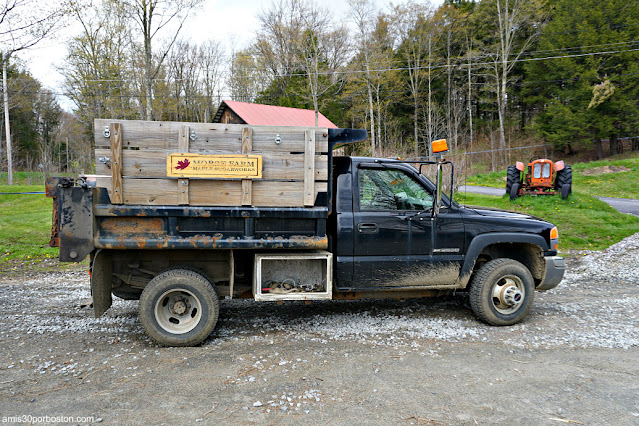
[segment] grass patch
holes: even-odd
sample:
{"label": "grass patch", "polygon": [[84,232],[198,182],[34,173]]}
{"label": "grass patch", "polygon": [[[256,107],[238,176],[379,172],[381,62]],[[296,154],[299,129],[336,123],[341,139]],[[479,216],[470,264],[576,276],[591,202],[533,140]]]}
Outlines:
{"label": "grass patch", "polygon": [[[14,260],[20,259],[26,262],[57,258],[59,249],[48,247],[51,225],[52,201],[43,195],[0,195],[0,268],[5,269],[11,265],[15,265]],[[44,185],[0,185],[0,192],[35,192],[44,191]]]}
{"label": "grass patch", "polygon": [[505,187],[506,183],[506,171],[498,171],[494,172],[479,174],[467,177],[465,184],[468,185],[482,186],[493,187]]}
{"label": "grass patch", "polygon": [[[29,172],[21,171],[13,173],[13,186],[22,185],[44,185],[45,177],[42,172]],[[68,172],[54,172],[50,173],[47,173],[46,176],[77,177],[78,173]],[[0,186],[7,185],[8,183],[8,172],[0,172]],[[1,192],[11,192],[2,190]],[[8,186],[8,188],[12,188],[12,186]]]}
{"label": "grass patch", "polygon": [[[639,198],[639,154],[634,157],[619,159],[615,159],[596,161],[588,163],[578,163],[572,166],[573,170],[573,187],[589,195],[622,198]],[[610,173],[600,173],[611,167],[622,167],[629,170]],[[586,174],[584,173],[594,172],[599,174]]]}
{"label": "grass patch", "polygon": [[562,200],[560,195],[532,197],[534,196],[521,197],[511,202],[507,196],[498,197],[466,193],[458,193],[456,197],[457,201],[463,204],[498,208],[533,215],[553,223],[558,227],[560,238],[560,251],[569,250],[599,250],[604,249],[639,231],[639,217],[621,213],[607,204],[587,194],[575,192],[566,200]]}
{"label": "grass patch", "polygon": [[[600,196],[620,198],[639,198],[639,154],[633,153],[628,156],[584,163],[570,164],[573,170],[573,189],[590,196]],[[471,176],[467,179],[466,184],[472,185],[505,188],[506,178],[506,169],[499,171]],[[629,170],[610,173],[601,173],[612,167],[624,168]],[[596,174],[587,174],[592,172]]]}

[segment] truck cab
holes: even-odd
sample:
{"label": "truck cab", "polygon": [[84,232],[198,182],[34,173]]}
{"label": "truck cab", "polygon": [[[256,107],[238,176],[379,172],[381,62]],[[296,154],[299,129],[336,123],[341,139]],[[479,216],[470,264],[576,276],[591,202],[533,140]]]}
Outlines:
{"label": "truck cab", "polygon": [[436,210],[437,186],[411,165],[398,161],[357,157],[336,157],[333,162],[335,197],[334,203],[335,221],[329,221],[329,231],[336,236],[331,249],[335,257],[336,282],[335,286],[338,291],[403,291],[465,289],[474,273],[487,262],[499,258],[508,258],[524,264],[531,272],[537,290],[547,290],[557,285],[563,274],[563,261],[557,258],[557,235],[551,236],[557,229],[546,221],[527,215],[503,211],[462,206],[442,194],[441,205]]}

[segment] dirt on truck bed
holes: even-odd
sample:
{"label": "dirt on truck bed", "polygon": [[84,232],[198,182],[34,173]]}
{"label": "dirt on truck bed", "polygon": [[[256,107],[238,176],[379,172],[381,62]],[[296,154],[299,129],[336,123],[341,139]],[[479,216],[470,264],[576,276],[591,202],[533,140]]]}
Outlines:
{"label": "dirt on truck bed", "polygon": [[165,348],[154,345],[144,333],[137,318],[137,302],[117,300],[104,317],[95,320],[90,309],[79,306],[89,296],[87,272],[50,272],[0,279],[0,419],[5,422],[136,423],[173,424],[464,424],[639,424],[639,237],[638,233],[604,251],[580,254],[570,262],[565,280],[548,294],[537,293],[531,312],[522,323],[509,327],[490,327],[475,320],[464,295],[404,301],[286,302],[282,305],[233,300],[223,300],[217,330],[202,346],[191,348]]}

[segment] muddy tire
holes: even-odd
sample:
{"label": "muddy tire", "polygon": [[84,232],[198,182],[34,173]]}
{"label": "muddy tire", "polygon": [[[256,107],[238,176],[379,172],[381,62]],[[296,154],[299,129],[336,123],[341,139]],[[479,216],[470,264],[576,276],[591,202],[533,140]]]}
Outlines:
{"label": "muddy tire", "polygon": [[511,201],[512,201],[518,198],[519,194],[520,184],[518,183],[514,183],[511,188],[509,192],[509,196]]}
{"label": "muddy tire", "polygon": [[506,190],[506,194],[510,194],[511,189],[513,184],[517,183],[521,184],[521,172],[513,165],[509,166],[508,165],[507,171]]}
{"label": "muddy tire", "polygon": [[142,293],[139,306],[139,319],[145,331],[153,340],[162,345],[169,346],[191,346],[199,344],[209,336],[217,323],[219,312],[219,298],[213,285],[205,276],[190,269],[170,269],[158,275],[149,282]]}
{"label": "muddy tire", "polygon": [[510,259],[496,259],[485,263],[472,278],[470,286],[470,301],[471,307],[478,319],[491,325],[501,326],[514,324],[520,321],[530,310],[534,297],[534,280],[529,270],[520,262]]}
{"label": "muddy tire", "polygon": [[567,199],[571,193],[571,186],[570,184],[566,184],[561,187],[561,198],[563,199]]}

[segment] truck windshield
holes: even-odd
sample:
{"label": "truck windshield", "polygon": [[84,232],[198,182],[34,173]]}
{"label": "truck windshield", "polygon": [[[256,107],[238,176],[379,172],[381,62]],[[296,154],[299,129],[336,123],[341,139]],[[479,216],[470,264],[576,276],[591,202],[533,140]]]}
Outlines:
{"label": "truck windshield", "polygon": [[423,186],[409,175],[401,170],[391,169],[359,169],[359,201],[361,210],[427,210],[431,209],[433,201],[432,195],[428,193]]}

